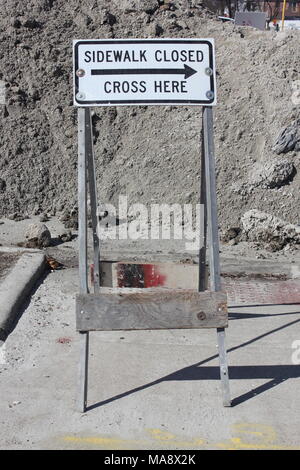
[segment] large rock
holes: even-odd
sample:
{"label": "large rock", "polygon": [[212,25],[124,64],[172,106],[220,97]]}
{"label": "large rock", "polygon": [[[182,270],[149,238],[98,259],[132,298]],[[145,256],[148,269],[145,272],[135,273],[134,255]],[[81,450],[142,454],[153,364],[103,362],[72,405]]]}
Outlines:
{"label": "large rock", "polygon": [[293,123],[282,130],[279,135],[274,145],[273,149],[277,154],[286,153],[293,150],[300,150],[300,119],[296,119]]}
{"label": "large rock", "polygon": [[258,186],[264,188],[277,188],[289,183],[293,178],[296,171],[292,162],[286,159],[281,160],[273,161],[268,161],[257,165],[253,170],[250,175],[249,181],[254,187]]}
{"label": "large rock", "polygon": [[300,244],[300,226],[290,224],[277,217],[274,216],[255,209],[248,211],[243,215],[241,219],[243,234],[243,238],[250,241],[261,242],[269,249],[272,251],[276,251],[281,249],[287,244],[291,245]]}
{"label": "large rock", "polygon": [[38,248],[48,247],[51,243],[51,234],[47,226],[43,224],[39,223],[35,223],[29,225],[26,231],[25,236],[29,245],[33,247],[34,246]]}

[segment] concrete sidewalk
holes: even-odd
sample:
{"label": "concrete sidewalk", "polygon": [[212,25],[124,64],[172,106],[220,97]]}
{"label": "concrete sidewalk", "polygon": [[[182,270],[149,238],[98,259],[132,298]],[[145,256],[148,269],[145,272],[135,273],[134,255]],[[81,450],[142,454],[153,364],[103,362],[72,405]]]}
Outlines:
{"label": "concrete sidewalk", "polygon": [[77,413],[75,401],[78,358],[78,336],[75,331],[74,299],[77,288],[77,268],[51,272],[33,296],[32,301],[2,349],[0,371],[0,412],[1,418],[0,449],[249,449],[269,449],[300,448],[300,407],[299,403],[300,383],[300,366],[291,362],[300,356],[293,347],[299,338],[300,305],[242,306],[231,308],[227,339],[233,408],[223,408],[220,386],[215,330],[194,330],[92,333],[88,413],[84,414]]}

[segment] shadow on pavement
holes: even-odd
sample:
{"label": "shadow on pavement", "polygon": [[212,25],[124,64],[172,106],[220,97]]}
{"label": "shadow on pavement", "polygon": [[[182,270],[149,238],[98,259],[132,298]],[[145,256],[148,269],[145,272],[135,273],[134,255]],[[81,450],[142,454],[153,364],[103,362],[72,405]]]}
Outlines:
{"label": "shadow on pavement", "polygon": [[254,318],[274,317],[279,316],[296,315],[300,315],[300,307],[298,312],[288,312],[263,314],[259,313],[252,313],[246,312],[248,313],[242,313],[238,312],[238,313],[233,312],[229,312],[228,315],[229,320],[249,319]]}
{"label": "shadow on pavement", "polygon": [[[233,366],[229,367],[229,378],[233,380],[258,379],[272,379],[264,384],[259,386],[240,396],[236,397],[232,400],[232,406],[236,406],[264,392],[288,379],[300,377],[300,369],[299,365],[267,365]],[[220,380],[220,368],[215,366],[209,367],[199,367],[210,361],[218,358],[218,355],[216,354],[200,362],[174,372],[168,375],[151,382],[125,392],[105,400],[96,403],[87,407],[87,411],[100,407],[117,400],[159,384],[166,381],[191,380]],[[242,348],[276,332],[300,322],[300,318],[269,331],[227,350],[228,354],[238,349]]]}

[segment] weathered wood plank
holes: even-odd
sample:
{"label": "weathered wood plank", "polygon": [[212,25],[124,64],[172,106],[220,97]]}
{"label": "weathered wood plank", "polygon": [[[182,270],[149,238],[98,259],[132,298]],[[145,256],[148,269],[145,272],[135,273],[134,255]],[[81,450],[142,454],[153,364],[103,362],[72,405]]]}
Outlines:
{"label": "weathered wood plank", "polygon": [[107,330],[135,330],[150,329],[207,328],[228,327],[227,298],[223,292],[212,292],[208,291],[200,292],[187,289],[175,289],[153,288],[144,289],[136,288],[100,288],[100,294],[81,294],[76,297],[77,331]]}

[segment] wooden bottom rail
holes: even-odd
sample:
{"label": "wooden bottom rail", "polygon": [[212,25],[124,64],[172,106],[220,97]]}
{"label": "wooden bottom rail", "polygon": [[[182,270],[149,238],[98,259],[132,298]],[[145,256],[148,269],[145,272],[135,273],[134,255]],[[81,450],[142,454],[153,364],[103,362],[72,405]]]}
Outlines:
{"label": "wooden bottom rail", "polygon": [[117,330],[177,329],[202,328],[223,328],[228,326],[227,297],[225,293],[208,291],[200,292],[189,289],[143,288],[108,288],[102,287],[99,294],[78,294],[76,300],[77,331],[91,331],[100,330],[104,331]]}

